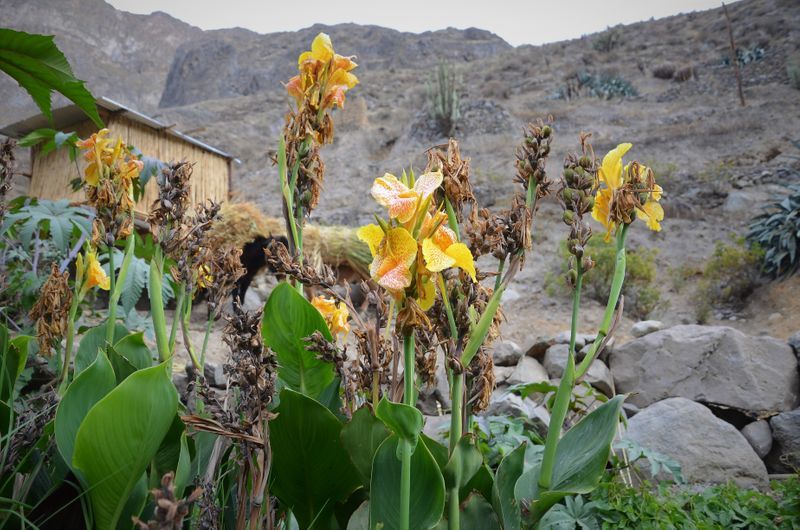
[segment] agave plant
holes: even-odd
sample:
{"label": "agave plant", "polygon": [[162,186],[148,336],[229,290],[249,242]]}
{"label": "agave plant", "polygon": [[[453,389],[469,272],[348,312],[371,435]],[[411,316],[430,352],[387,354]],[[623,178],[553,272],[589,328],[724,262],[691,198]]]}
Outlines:
{"label": "agave plant", "polygon": [[771,277],[778,279],[784,279],[797,272],[800,265],[798,253],[800,246],[800,185],[792,185],[788,196],[765,207],[763,213],[752,220],[749,226],[747,238],[750,242],[759,244],[765,251],[764,260],[764,272]]}

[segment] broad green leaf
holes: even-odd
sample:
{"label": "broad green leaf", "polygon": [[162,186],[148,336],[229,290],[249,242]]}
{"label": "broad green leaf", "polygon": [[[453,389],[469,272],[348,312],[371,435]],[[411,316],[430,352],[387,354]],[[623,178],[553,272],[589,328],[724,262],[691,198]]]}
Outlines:
{"label": "broad green leaf", "polygon": [[521,502],[530,503],[533,519],[538,520],[556,503],[568,495],[588,493],[594,489],[602,477],[611,451],[611,443],[615,435],[624,396],[616,396],[593,411],[568,431],[559,442],[556,451],[551,489],[545,490],[539,486],[540,465],[535,465],[525,472],[516,485],[515,496]]}
{"label": "broad green leaf", "polygon": [[527,443],[523,443],[503,458],[498,467],[494,483],[492,495],[492,504],[501,521],[504,530],[518,530],[521,526],[521,513],[519,504],[514,495],[514,486],[523,472],[525,454]]}
{"label": "broad green leaf", "polygon": [[96,404],[89,412],[78,430],[73,455],[73,465],[84,473],[87,484],[97,530],[114,530],[130,494],[155,455],[170,427],[177,411],[178,395],[170,379],[167,364],[163,364],[135,372]]}
{"label": "broad green leaf", "polygon": [[16,383],[25,366],[29,353],[29,344],[33,338],[28,336],[19,336],[10,341],[8,329],[0,323],[0,352],[2,356],[2,363],[0,363],[0,435],[5,435],[13,429],[13,405]]}
{"label": "broad green leaf", "polygon": [[281,283],[272,292],[265,306],[262,322],[262,333],[265,344],[276,353],[279,365],[278,375],[288,387],[316,399],[334,379],[334,370],[332,364],[318,359],[316,353],[305,349],[307,344],[304,339],[319,330],[328,341],[333,340],[320,312],[287,283]]}
{"label": "broad green leaf", "polygon": [[153,363],[153,354],[144,341],[143,332],[136,332],[128,335],[117,341],[114,345],[114,350],[123,357],[138,370],[150,367]]}
{"label": "broad green leaf", "polygon": [[117,384],[121,383],[126,378],[137,370],[124,356],[115,351],[114,347],[110,347],[106,349],[106,353],[113,368]]}
{"label": "broad green leaf", "polygon": [[302,528],[307,528],[316,517],[320,521],[330,518],[335,503],[344,501],[360,484],[359,475],[341,441],[342,424],[326,407],[304,394],[285,388],[280,395],[280,404],[275,410],[277,417],[270,422],[270,435],[273,457],[271,492],[293,512]]}
{"label": "broad green leaf", "polygon": [[[105,350],[106,342],[106,324],[104,323],[88,330],[81,338],[75,358],[75,363],[74,372],[76,376],[90,365],[95,359],[99,348]],[[129,331],[122,325],[118,323],[115,326],[115,343],[129,334]]]}
{"label": "broad green leaf", "polygon": [[460,530],[500,530],[501,527],[498,519],[490,503],[482,496],[478,494],[472,494],[467,500],[461,511],[460,526]]}
{"label": "broad green leaf", "polygon": [[181,434],[180,445],[180,451],[175,473],[175,488],[176,494],[181,498],[185,489],[192,479],[191,472],[191,456],[188,445],[188,440],[185,432]]}
{"label": "broad green leaf", "polygon": [[127,530],[132,529],[131,517],[139,517],[147,503],[148,497],[148,490],[147,473],[142,473],[141,477],[136,483],[128,498],[122,510],[122,513],[117,524],[117,530]]}
{"label": "broad green leaf", "polygon": [[[384,530],[400,529],[400,502],[401,462],[397,455],[399,444],[404,442],[396,435],[392,435],[383,442],[378,449],[373,463],[370,492],[370,528],[380,527]],[[413,453],[411,459],[411,471],[410,528],[424,530],[434,527],[442,517],[445,501],[445,482],[438,465],[424,443],[419,443]]]}
{"label": "broad green leaf", "polygon": [[443,471],[444,477],[448,488],[455,486],[459,488],[464,488],[478,471],[483,463],[483,457],[476,445],[474,435],[466,434],[458,441],[454,450],[446,466]]}
{"label": "broad green leaf", "polygon": [[494,482],[494,477],[491,470],[488,465],[484,462],[479,469],[465,487],[461,489],[460,496],[463,498],[472,491],[477,492],[483,496],[488,501],[492,501],[492,493]]}
{"label": "broad green leaf", "polygon": [[384,439],[388,437],[390,433],[382,422],[372,414],[368,406],[364,406],[354,413],[351,421],[344,425],[341,434],[342,441],[349,454],[352,461],[358,472],[365,487],[369,488],[372,464],[376,450]]}
{"label": "broad green leaf", "polygon": [[55,44],[53,36],[38,35],[7,29],[0,29],[0,69],[17,81],[29,94],[45,116],[52,120],[51,97],[53,91],[59,92],[72,101],[100,128],[104,126],[97,109],[94,98],[81,81],[75,77],[66,58]]}
{"label": "broad green leaf", "polygon": [[98,350],[94,362],[76,377],[69,386],[57,409],[55,420],[55,436],[58,449],[64,460],[74,470],[72,463],[77,433],[81,424],[95,404],[115,388],[116,382],[114,371],[108,359],[102,350]]}
{"label": "broad green leaf", "polygon": [[406,440],[411,443],[413,449],[416,445],[418,437],[422,430],[424,425],[424,419],[422,414],[417,408],[404,404],[391,402],[384,396],[381,400],[376,408],[376,417],[382,421],[388,428],[402,439]]}
{"label": "broad green leaf", "polygon": [[153,459],[153,467],[148,488],[154,488],[159,487],[162,476],[169,471],[176,471],[179,462],[181,450],[181,440],[185,432],[185,425],[177,413],[173,418],[168,432],[164,437]]}

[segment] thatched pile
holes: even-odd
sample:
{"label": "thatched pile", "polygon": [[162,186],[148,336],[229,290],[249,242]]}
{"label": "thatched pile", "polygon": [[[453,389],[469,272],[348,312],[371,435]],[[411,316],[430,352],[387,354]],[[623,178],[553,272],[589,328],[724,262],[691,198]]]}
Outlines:
{"label": "thatched pile", "polygon": [[[333,267],[340,268],[346,266],[367,277],[371,257],[368,247],[356,237],[356,228],[341,226],[318,226],[306,224],[304,230],[304,253],[311,262],[320,261]],[[223,204],[220,213],[221,219],[212,230],[212,234],[241,248],[247,243],[254,240],[257,236],[286,235],[284,219],[269,217],[263,214],[256,205],[250,202],[228,202]]]}

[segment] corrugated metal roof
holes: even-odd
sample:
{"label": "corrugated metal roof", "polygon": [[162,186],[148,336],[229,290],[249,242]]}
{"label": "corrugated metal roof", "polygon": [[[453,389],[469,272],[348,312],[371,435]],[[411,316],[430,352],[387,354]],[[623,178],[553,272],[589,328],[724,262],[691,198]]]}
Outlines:
{"label": "corrugated metal roof", "polygon": [[[89,119],[76,105],[73,104],[53,110],[53,120],[52,124],[42,113],[4,127],[0,129],[0,134],[15,138],[20,138],[37,129],[54,127],[59,130]],[[124,113],[127,118],[155,129],[163,130],[167,134],[197,146],[205,150],[234,161],[240,163],[234,156],[171,128],[166,124],[145,115],[109,98],[101,97],[96,99],[96,104],[107,111]]]}

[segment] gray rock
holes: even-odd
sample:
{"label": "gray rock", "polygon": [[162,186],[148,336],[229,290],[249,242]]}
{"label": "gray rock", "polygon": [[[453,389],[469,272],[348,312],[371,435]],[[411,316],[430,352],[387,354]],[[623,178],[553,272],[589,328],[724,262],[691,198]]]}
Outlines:
{"label": "gray rock", "polygon": [[549,412],[545,406],[537,404],[529,400],[525,400],[528,402],[530,411],[530,419],[533,424],[535,430],[542,438],[546,437],[549,427],[551,417]]}
{"label": "gray rock", "polygon": [[784,412],[773,417],[769,421],[772,430],[773,442],[772,450],[767,458],[767,463],[772,471],[780,473],[792,473],[800,469],[800,409],[789,412]]}
{"label": "gray rock", "polygon": [[530,417],[531,411],[527,403],[518,395],[507,392],[495,392],[492,396],[488,407],[484,415],[490,416]]}
{"label": "gray rock", "polygon": [[534,358],[525,356],[520,361],[512,373],[505,382],[509,385],[532,383],[544,381],[548,381],[548,374],[544,367]]}
{"label": "gray rock", "polygon": [[[207,382],[210,386],[215,388],[224,389],[227,387],[227,377],[224,372],[223,365],[213,361],[206,361],[204,368],[204,375]],[[194,369],[191,364],[187,364],[186,368],[186,372],[189,379],[194,379]]]}
{"label": "gray rock", "polygon": [[634,324],[631,328],[631,334],[635,337],[641,337],[654,332],[662,330],[664,326],[661,321],[653,320],[647,320],[643,321],[640,321]]}
{"label": "gray rock", "polygon": [[765,458],[770,451],[773,443],[772,432],[769,423],[765,420],[759,420],[748,424],[739,431],[748,441],[760,458]]}
{"label": "gray rock", "polygon": [[528,348],[526,352],[526,356],[532,357],[541,362],[542,361],[547,350],[554,342],[552,338],[548,337],[544,337],[540,336],[535,339],[532,344]]}
{"label": "gray rock", "polygon": [[568,359],[569,352],[569,348],[568,344],[560,343],[556,343],[547,350],[544,357],[544,367],[551,378],[561,378]]}
{"label": "gray rock", "polygon": [[792,410],[797,405],[800,392],[800,377],[797,370],[797,362],[788,344],[773,338],[749,336],[733,328],[717,326],[681,325],[650,334],[614,348],[611,354],[611,370],[619,393],[633,392],[630,401],[638,406],[643,407],[667,397],[682,397],[756,412]]}
{"label": "gray rock", "polygon": [[793,349],[799,360],[800,360],[800,330],[789,337],[788,342]]}
{"label": "gray rock", "polygon": [[[767,485],[768,478],[765,466],[743,435],[730,424],[714,416],[707,407],[684,398],[678,397],[663,400],[649,406],[630,419],[625,437],[644,447],[675,459],[681,464],[682,472],[689,483],[723,483],[732,480],[742,487],[762,487]],[[646,463],[640,466],[640,471],[649,477],[649,467]]]}
{"label": "gray rock", "polygon": [[614,386],[612,374],[604,362],[596,358],[589,367],[589,368],[583,379],[595,388],[607,396],[611,397],[614,393]]}
{"label": "gray rock", "polygon": [[[569,344],[571,336],[571,332],[567,330],[558,333],[554,338],[554,343],[559,344]],[[580,350],[586,343],[586,339],[587,335],[583,334],[576,334],[576,342],[575,344],[576,350]],[[591,341],[594,339],[594,335],[589,335]]]}
{"label": "gray rock", "polygon": [[507,384],[506,382],[516,369],[516,366],[508,366],[510,367],[502,366],[495,366],[494,369],[496,384]]}
{"label": "gray rock", "polygon": [[522,350],[518,344],[510,340],[504,340],[497,343],[493,350],[493,361],[495,366],[516,366],[523,354]]}
{"label": "gray rock", "polygon": [[249,289],[245,294],[244,300],[243,307],[246,311],[253,311],[261,309],[264,305],[265,301],[256,290]]}
{"label": "gray rock", "polygon": [[433,439],[442,443],[446,443],[447,435],[450,431],[451,415],[449,414],[425,416],[424,420],[423,433]]}

